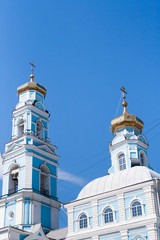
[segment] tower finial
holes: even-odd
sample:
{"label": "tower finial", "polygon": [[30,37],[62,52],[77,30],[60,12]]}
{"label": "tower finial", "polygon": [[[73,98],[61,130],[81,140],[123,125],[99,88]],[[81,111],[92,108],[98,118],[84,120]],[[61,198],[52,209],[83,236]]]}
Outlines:
{"label": "tower finial", "polygon": [[33,71],[33,67],[37,67],[33,64],[33,61],[29,63],[31,65],[31,69],[30,80],[31,78],[30,82],[33,82],[34,76]]}
{"label": "tower finial", "polygon": [[127,105],[128,105],[126,101],[125,100],[126,96],[124,95],[128,93],[126,92],[124,87],[123,85],[120,89],[123,93],[123,100],[122,105],[124,108],[123,114],[124,112],[125,114],[127,110],[126,109]]}

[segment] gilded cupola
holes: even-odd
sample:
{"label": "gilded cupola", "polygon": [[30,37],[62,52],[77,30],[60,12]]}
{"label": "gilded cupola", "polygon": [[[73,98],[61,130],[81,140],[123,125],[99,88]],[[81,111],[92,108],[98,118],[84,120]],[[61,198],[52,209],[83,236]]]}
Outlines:
{"label": "gilded cupola", "polygon": [[111,121],[111,125],[110,129],[112,133],[114,133],[119,129],[126,127],[132,126],[137,128],[141,131],[142,130],[144,125],[143,121],[134,115],[133,114],[129,114],[126,108],[127,108],[127,104],[128,105],[125,99],[125,94],[127,94],[127,92],[126,92],[124,87],[123,87],[120,89],[123,93],[123,100],[122,105],[124,109],[123,108],[123,112],[122,115],[116,118],[115,118]]}

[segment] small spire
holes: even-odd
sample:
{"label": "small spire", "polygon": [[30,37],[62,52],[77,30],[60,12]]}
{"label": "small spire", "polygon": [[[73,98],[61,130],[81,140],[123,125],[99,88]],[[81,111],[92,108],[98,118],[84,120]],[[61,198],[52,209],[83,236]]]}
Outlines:
{"label": "small spire", "polygon": [[127,111],[126,108],[128,104],[127,103],[125,100],[126,96],[124,95],[128,93],[126,92],[124,86],[121,86],[123,87],[119,89],[123,92],[123,100],[122,105],[124,108],[123,114],[124,113],[128,112]]}
{"label": "small spire", "polygon": [[33,64],[33,60],[31,63],[28,63],[31,65],[31,69],[30,80],[31,78],[30,82],[33,82],[34,76],[33,71],[33,67],[37,67]]}

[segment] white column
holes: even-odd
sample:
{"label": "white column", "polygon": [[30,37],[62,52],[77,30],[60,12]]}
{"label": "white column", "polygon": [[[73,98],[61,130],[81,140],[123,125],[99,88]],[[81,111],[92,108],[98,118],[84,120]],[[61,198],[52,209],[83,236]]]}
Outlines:
{"label": "white column", "polygon": [[124,240],[128,240],[128,235],[127,230],[124,230],[120,231],[121,235],[121,239]]}
{"label": "white column", "polygon": [[97,206],[97,200],[93,200],[91,203],[92,205],[92,209],[93,223],[93,228],[97,228],[98,226],[98,219]]}
{"label": "white column", "polygon": [[18,201],[16,203],[16,225],[22,224],[22,216],[23,210],[22,212],[23,208],[23,204],[22,200]]}
{"label": "white column", "polygon": [[146,201],[147,214],[148,216],[151,215],[155,215],[156,213],[156,203],[154,195],[155,195],[155,191],[151,188],[154,186],[150,186],[145,188],[144,189]]}
{"label": "white column", "polygon": [[73,209],[67,209],[67,214],[68,212],[67,216],[68,214],[68,233],[69,235],[73,233]]}
{"label": "white column", "polygon": [[158,237],[158,230],[156,226],[156,224],[151,224],[153,225],[147,225],[148,235],[149,239],[159,240]]}
{"label": "white column", "polygon": [[25,175],[24,188],[32,188],[32,156],[29,156],[29,152],[26,156],[25,154]]}
{"label": "white column", "polygon": [[117,198],[118,198],[118,205],[119,215],[120,221],[121,223],[125,221],[125,209],[124,202],[124,198],[123,194],[119,194]]}
{"label": "white column", "polygon": [[0,208],[0,228],[3,228],[4,226],[5,212],[5,205],[2,205]]}

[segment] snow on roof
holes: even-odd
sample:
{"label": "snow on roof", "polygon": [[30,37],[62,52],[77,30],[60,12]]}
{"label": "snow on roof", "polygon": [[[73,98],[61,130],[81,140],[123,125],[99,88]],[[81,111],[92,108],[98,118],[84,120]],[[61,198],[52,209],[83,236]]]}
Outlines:
{"label": "snow on roof", "polygon": [[95,195],[114,190],[118,189],[132,185],[149,180],[154,179],[159,179],[160,181],[160,174],[157,173],[144,166],[137,166],[135,167],[129,168],[127,169],[114,174],[108,175],[94,180],[89,183],[82,189],[77,198],[77,200],[84,198],[90,197]]}

